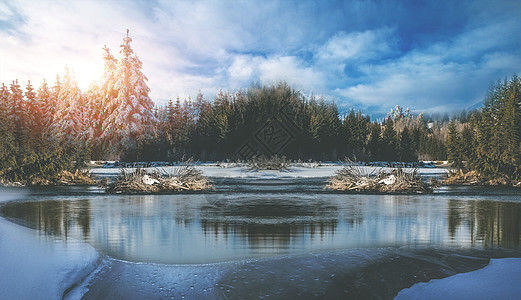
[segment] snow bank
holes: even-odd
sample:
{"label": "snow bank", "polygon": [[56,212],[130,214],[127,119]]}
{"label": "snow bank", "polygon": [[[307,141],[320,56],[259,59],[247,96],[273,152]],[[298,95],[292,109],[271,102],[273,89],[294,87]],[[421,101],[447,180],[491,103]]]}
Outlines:
{"label": "snow bank", "polygon": [[[204,164],[195,166],[202,171],[204,176],[224,178],[252,178],[267,179],[290,178],[305,178],[328,177],[334,176],[336,171],[341,169],[344,166],[340,164],[329,164],[314,168],[302,167],[291,167],[287,170],[281,171],[273,171],[269,170],[257,171],[250,170],[246,167],[235,167],[223,168],[214,164]],[[418,168],[417,170],[419,175],[428,176],[443,176],[448,173],[447,169],[439,168]],[[119,168],[94,168],[90,170],[94,176],[116,176],[119,172]],[[359,166],[360,169],[368,174],[382,170],[391,172],[392,168],[369,166]],[[163,167],[159,167],[159,169],[168,172],[172,172],[175,167],[167,166]]]}
{"label": "snow bank", "polygon": [[[90,273],[97,265],[99,256],[95,249],[80,241],[74,241],[70,239],[66,242],[54,239],[31,229],[14,224],[0,217],[0,299],[61,299],[65,291]],[[21,189],[8,189],[0,188],[0,202],[12,201],[18,199],[23,194]]]}
{"label": "snow bank", "polygon": [[507,258],[503,259],[491,259],[490,263],[485,268],[471,272],[458,274],[447,278],[432,280],[426,283],[418,283],[409,288],[400,291],[395,299],[519,299],[521,292],[521,258]]}

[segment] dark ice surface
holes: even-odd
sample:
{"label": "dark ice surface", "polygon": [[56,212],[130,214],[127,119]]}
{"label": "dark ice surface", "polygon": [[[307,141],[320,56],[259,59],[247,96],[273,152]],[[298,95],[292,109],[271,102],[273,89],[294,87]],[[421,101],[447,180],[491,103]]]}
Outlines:
{"label": "dark ice surface", "polygon": [[462,249],[440,249],[382,248],[380,249],[355,249],[323,253],[212,264],[196,265],[170,265],[140,264],[114,260],[109,260],[87,284],[89,289],[84,295],[86,299],[110,298],[115,299],[246,299],[289,299],[297,297],[301,299],[389,299],[394,297],[399,291],[416,283],[479,269],[487,265],[490,258],[519,257],[521,253],[517,250],[498,249],[492,250]]}

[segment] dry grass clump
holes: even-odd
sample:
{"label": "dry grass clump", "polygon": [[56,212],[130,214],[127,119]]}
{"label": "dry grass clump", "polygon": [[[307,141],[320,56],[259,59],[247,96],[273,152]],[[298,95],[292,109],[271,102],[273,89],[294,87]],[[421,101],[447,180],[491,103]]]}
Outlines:
{"label": "dry grass clump", "polygon": [[110,193],[123,193],[127,194],[150,193],[162,193],[188,191],[198,191],[210,189],[212,186],[206,177],[202,175],[202,171],[198,170],[194,166],[187,164],[174,167],[172,174],[168,173],[163,170],[156,169],[151,171],[141,168],[137,168],[128,172],[123,168],[115,181],[107,186],[106,191]]}
{"label": "dry grass clump", "polygon": [[521,187],[521,181],[512,180],[506,177],[500,177],[489,179],[487,179],[474,170],[465,172],[461,169],[457,171],[451,171],[448,176],[443,182],[444,185],[463,185],[472,186],[476,185],[481,186],[506,186]]}
{"label": "dry grass clump", "polygon": [[250,170],[286,170],[290,167],[290,163],[285,156],[279,156],[275,155],[268,158],[264,156],[254,157],[248,160],[247,164]]}
{"label": "dry grass clump", "polygon": [[49,177],[45,177],[34,175],[30,176],[28,179],[19,181],[9,181],[0,177],[0,185],[7,186],[71,186],[75,185],[80,186],[96,185],[96,181],[91,177],[89,170],[83,170],[77,169],[74,171],[70,171],[64,170],[55,175]]}
{"label": "dry grass clump", "polygon": [[35,186],[51,186],[78,185],[95,185],[96,181],[92,178],[88,170],[83,170],[75,169],[74,173],[66,170],[62,171],[54,177],[47,179],[39,177],[33,177],[28,181],[28,185]]}
{"label": "dry grass clump", "polygon": [[443,184],[448,185],[481,185],[485,183],[485,181],[476,171],[464,172],[461,170],[457,170],[459,171],[452,171],[449,173],[449,177],[446,178],[443,182]]}
{"label": "dry grass clump", "polygon": [[329,183],[326,188],[334,190],[347,191],[373,191],[376,189],[378,178],[374,173],[369,174],[365,174],[360,166],[352,165],[348,165],[343,168],[337,171],[334,177],[330,178]]}
{"label": "dry grass clump", "polygon": [[360,166],[349,165],[337,171],[337,175],[331,178],[325,188],[340,191],[371,192],[377,193],[404,194],[428,193],[432,192],[432,187],[419,176],[416,169],[411,172],[406,172],[405,169],[399,168],[394,169],[389,173],[382,170],[376,171],[376,169],[369,174],[365,174]]}

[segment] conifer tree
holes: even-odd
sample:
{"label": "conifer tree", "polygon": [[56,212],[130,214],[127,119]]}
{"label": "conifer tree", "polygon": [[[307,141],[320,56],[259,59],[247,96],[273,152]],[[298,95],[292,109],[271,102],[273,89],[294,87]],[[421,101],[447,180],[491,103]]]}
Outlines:
{"label": "conifer tree", "polygon": [[[135,54],[130,45],[132,40],[128,35],[127,29],[127,35],[123,40],[121,47],[122,58],[117,62],[117,66],[114,74],[107,74],[106,77],[110,78],[106,90],[108,94],[105,112],[106,118],[103,124],[103,136],[116,154],[126,151],[126,155],[132,159],[137,159],[138,136],[149,134],[152,132],[154,125],[157,121],[153,113],[154,105],[149,96],[150,90],[146,83],[147,79],[142,72],[142,62]],[[114,62],[107,48],[106,53],[106,64],[110,64]],[[115,80],[112,87],[112,79]],[[109,73],[113,70],[109,68]]]}
{"label": "conifer tree", "polygon": [[504,88],[504,104],[503,104],[499,130],[502,134],[502,146],[500,152],[500,158],[503,164],[504,170],[500,170],[506,175],[516,177],[521,174],[517,174],[521,163],[520,149],[521,133],[521,87],[519,78],[516,76],[513,77]]}
{"label": "conifer tree", "polygon": [[27,115],[27,107],[25,102],[23,98],[23,92],[20,87],[17,80],[14,80],[10,86],[10,92],[8,100],[8,108],[9,116],[12,120],[14,127],[14,132],[16,139],[20,145],[20,147],[24,147],[28,142],[26,117]]}
{"label": "conifer tree", "polygon": [[33,87],[29,81],[26,87],[25,97],[26,101],[27,109],[27,118],[26,122],[30,133],[30,142],[34,144],[34,143],[38,143],[38,139],[41,135],[42,126],[41,119],[41,111],[40,106],[37,100],[36,94]]}
{"label": "conifer tree", "polygon": [[96,82],[92,82],[89,88],[84,94],[86,109],[85,113],[88,124],[83,124],[86,132],[87,146],[91,153],[92,159],[103,159],[104,152],[102,139],[101,138],[103,128],[104,104],[100,86]]}
{"label": "conifer tree", "polygon": [[449,124],[448,132],[448,136],[446,144],[447,150],[447,157],[450,164],[454,167],[458,169],[463,169],[463,149],[462,140],[458,131],[454,119]]}
{"label": "conifer tree", "polygon": [[[474,137],[475,133],[474,125],[474,121],[469,121],[463,128],[461,135],[461,149],[462,159],[466,161],[467,165],[465,169],[470,168],[470,169],[474,168],[476,162],[475,153],[476,142]],[[449,146],[447,142],[447,151],[449,154]],[[450,132],[449,135],[450,137]]]}
{"label": "conifer tree", "polygon": [[370,127],[371,127],[367,147],[370,154],[372,160],[381,160],[382,158],[381,154],[382,148],[381,132],[381,128],[380,124],[376,123],[372,123]]}
{"label": "conifer tree", "polygon": [[36,97],[38,105],[39,116],[41,127],[41,135],[48,134],[54,117],[57,98],[54,92],[50,89],[45,81],[44,81],[38,90],[37,97]]}
{"label": "conifer tree", "polygon": [[0,89],[0,179],[3,177],[4,173],[16,163],[15,157],[16,153],[16,145],[14,131],[15,126],[10,114],[11,110],[10,105],[10,100],[11,96],[9,90],[3,83]]}
{"label": "conifer tree", "polygon": [[388,161],[393,161],[397,160],[399,151],[398,150],[398,139],[397,134],[393,127],[393,122],[391,118],[388,118],[385,123],[383,132],[382,133],[382,148],[381,148],[383,160]]}
{"label": "conifer tree", "polygon": [[52,125],[53,134],[59,141],[63,142],[70,147],[76,147],[75,143],[81,140],[83,145],[85,141],[85,121],[86,117],[85,110],[85,100],[76,80],[70,76],[68,68],[65,69],[64,81],[61,85],[57,100],[57,106]]}
{"label": "conifer tree", "polygon": [[400,162],[412,162],[417,160],[410,132],[409,133],[408,127],[404,127],[404,128],[400,134],[399,143]]}

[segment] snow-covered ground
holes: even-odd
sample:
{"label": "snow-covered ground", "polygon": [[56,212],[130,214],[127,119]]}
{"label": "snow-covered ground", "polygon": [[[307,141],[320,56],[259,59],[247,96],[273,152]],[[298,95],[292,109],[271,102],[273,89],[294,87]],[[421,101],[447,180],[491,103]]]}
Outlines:
{"label": "snow-covered ground", "polygon": [[[212,164],[211,163],[197,165],[196,168],[202,170],[204,176],[224,178],[257,178],[261,179],[294,178],[302,178],[329,177],[334,176],[336,171],[340,170],[344,165],[336,163],[327,164],[317,167],[291,167],[287,170],[277,171],[264,170],[260,171],[251,170],[246,167],[234,167],[224,168],[214,163]],[[448,170],[444,168],[417,168],[418,174],[425,176],[443,176],[447,174]],[[94,168],[90,170],[94,176],[113,176],[119,173],[120,168]],[[363,173],[368,174],[382,170],[390,172],[392,168],[369,166],[357,166]],[[163,167],[149,168],[150,170],[157,169],[170,173],[177,167],[168,166]],[[411,167],[407,170],[413,170]]]}
{"label": "snow-covered ground", "polygon": [[[96,268],[99,258],[98,252],[92,247],[80,241],[60,241],[34,230],[14,224],[0,217],[0,299],[61,299],[66,290],[78,283],[86,276]],[[10,201],[18,199],[22,196],[24,190],[20,188],[6,189],[0,187],[0,202]]]}
{"label": "snow-covered ground", "polygon": [[466,273],[462,273],[442,279],[435,279],[425,283],[418,283],[409,288],[402,290],[395,299],[475,299],[521,299],[521,258],[505,258],[503,259],[491,259],[490,263],[485,268],[475,271]]}

